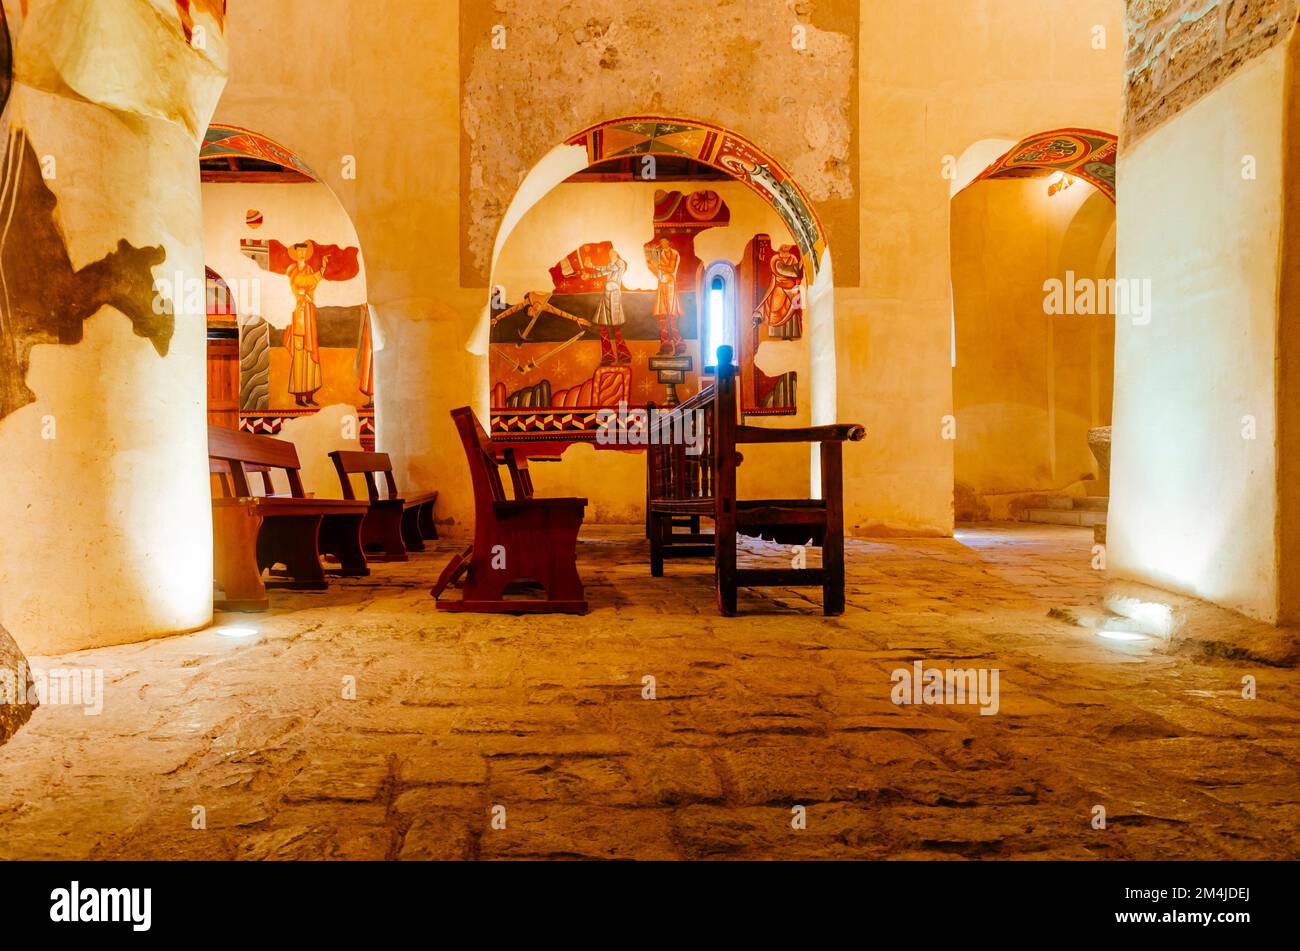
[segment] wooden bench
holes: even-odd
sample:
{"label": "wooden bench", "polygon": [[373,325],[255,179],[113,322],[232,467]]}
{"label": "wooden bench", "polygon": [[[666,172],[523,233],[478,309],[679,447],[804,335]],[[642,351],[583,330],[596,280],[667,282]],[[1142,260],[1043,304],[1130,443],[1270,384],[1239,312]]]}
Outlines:
{"label": "wooden bench", "polygon": [[[424,551],[424,537],[436,539],[437,535],[433,520],[433,506],[439,493],[435,492],[405,497],[398,492],[389,455],[385,453],[337,450],[329,453],[339,477],[344,499],[355,499],[351,475],[358,474],[364,477],[370,507],[362,526],[362,544],[367,553],[376,560],[403,561],[408,559],[407,550]],[[380,473],[384,477],[386,496],[381,497],[377,477]]]}
{"label": "wooden bench", "polygon": [[[823,612],[829,616],[844,612],[844,569],[842,479],[842,443],[863,440],[866,431],[856,424],[787,428],[747,426],[740,422],[732,348],[719,347],[715,384],[677,409],[701,412],[703,452],[692,462],[683,444],[664,441],[663,429],[672,421],[661,421],[658,434],[659,444],[649,448],[647,521],[651,544],[652,574],[662,575],[664,556],[712,554],[715,561],[715,581],[719,611],[726,617],[736,614],[739,587],[774,586],[820,586],[823,590]],[[821,499],[736,499],[736,471],[743,461],[738,445],[816,442],[820,447]],[[737,567],[737,535],[766,539],[789,545],[814,544],[822,549],[821,567],[743,568]],[[699,535],[699,518],[713,519],[713,537]],[[673,533],[684,522],[689,530],[683,537]]]}
{"label": "wooden bench", "polygon": [[[303,490],[297,449],[292,442],[209,426],[209,455],[222,495],[214,500],[214,573],[227,598],[217,606],[227,609],[266,608],[265,584],[304,589],[323,589],[328,585],[320,554],[332,555],[340,562],[339,574],[359,577],[370,574],[361,542],[361,527],[369,507],[366,502],[309,498]],[[270,494],[254,495],[249,484],[249,471],[261,471],[264,490],[272,487],[269,469],[285,471],[290,491],[289,495]],[[272,580],[264,584],[261,573],[271,570]]]}
{"label": "wooden bench", "polygon": [[[510,449],[498,455],[469,406],[451,411],[467,457],[474,495],[475,523],[473,543],[451,559],[432,590],[438,609],[492,613],[586,613],[588,606],[576,567],[576,541],[588,500],[581,498],[535,498],[526,460],[518,460]],[[518,594],[524,585],[541,586],[545,597],[506,598],[507,593]],[[463,597],[459,600],[440,597],[447,588],[463,577]],[[509,470],[514,496],[508,499],[499,471],[503,463]]]}

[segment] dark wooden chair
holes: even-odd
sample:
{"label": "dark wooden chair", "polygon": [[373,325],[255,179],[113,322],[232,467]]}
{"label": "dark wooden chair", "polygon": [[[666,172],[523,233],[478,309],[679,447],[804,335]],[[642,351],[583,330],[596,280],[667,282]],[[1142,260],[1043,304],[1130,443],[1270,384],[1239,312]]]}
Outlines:
{"label": "dark wooden chair", "polygon": [[[748,426],[740,422],[732,348],[719,348],[715,382],[677,409],[701,413],[703,451],[693,460],[684,445],[665,438],[661,421],[657,445],[648,450],[648,531],[650,535],[652,575],[662,575],[664,557],[713,554],[719,612],[727,617],[736,614],[739,587],[768,586],[820,586],[823,590],[823,613],[830,616],[842,613],[845,605],[842,482],[842,443],[864,439],[865,430],[857,424],[786,428]],[[817,442],[820,446],[821,499],[736,499],[736,471],[743,461],[738,445]],[[795,545],[810,543],[822,549],[822,565],[815,568],[737,568],[737,537],[741,535]],[[713,520],[713,536],[699,534],[702,518]],[[674,532],[679,526],[689,529],[684,533]]]}
{"label": "dark wooden chair", "polygon": [[[584,613],[589,609],[576,567],[576,541],[588,500],[581,498],[534,498],[531,478],[525,462],[506,449],[501,460],[469,406],[451,411],[467,457],[474,496],[475,522],[473,543],[451,559],[432,590],[438,609],[492,613]],[[544,598],[506,598],[528,584],[545,589]],[[459,600],[440,597],[449,586],[463,578],[463,597]],[[501,464],[508,466],[515,498],[508,498],[499,471]]]}
{"label": "dark wooden chair", "polygon": [[[387,453],[335,450],[329,454],[338,474],[344,499],[356,499],[351,475],[363,475],[370,507],[362,526],[362,543],[368,555],[376,560],[395,561],[408,561],[408,550],[422,551],[425,530],[432,532],[428,537],[437,538],[436,530],[433,526],[432,509],[438,492],[426,493],[408,498],[399,493],[392,471],[391,460]],[[378,477],[383,475],[386,495],[381,497]]]}
{"label": "dark wooden chair", "polygon": [[[217,580],[227,595],[226,607],[265,607],[265,590],[261,577],[263,571],[271,570],[273,585],[305,589],[324,589],[328,584],[320,555],[332,555],[340,562],[339,574],[359,577],[370,574],[361,542],[361,526],[369,507],[366,502],[309,498],[303,490],[297,449],[292,442],[209,426],[209,459],[222,494],[214,500],[214,557]],[[261,472],[264,490],[272,489],[269,469],[285,471],[290,493],[254,495],[249,483],[249,471]],[[255,546],[250,558],[249,541]]]}
{"label": "dark wooden chair", "polygon": [[688,557],[711,557],[714,553],[714,534],[702,532],[703,519],[713,519],[715,505],[713,492],[712,421],[714,409],[713,387],[708,385],[687,401],[669,409],[681,419],[687,414],[700,414],[699,442],[694,452],[682,441],[673,437],[673,417],[657,417],[655,404],[648,405],[652,438],[646,452],[647,470],[647,532],[651,554],[651,574],[657,578],[663,575],[665,559]]}

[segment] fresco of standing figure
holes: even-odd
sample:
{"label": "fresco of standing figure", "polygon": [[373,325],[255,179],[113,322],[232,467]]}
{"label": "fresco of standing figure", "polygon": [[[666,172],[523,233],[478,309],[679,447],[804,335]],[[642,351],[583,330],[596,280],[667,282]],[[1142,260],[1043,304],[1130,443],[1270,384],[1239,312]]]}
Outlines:
{"label": "fresco of standing figure", "polygon": [[289,253],[294,262],[285,270],[296,298],[290,326],[285,333],[284,344],[290,355],[289,391],[295,398],[296,406],[317,406],[313,395],[322,385],[317,313],[314,296],[317,285],[322,281],[329,263],[329,255],[324,255],[318,269],[311,266],[314,248],[311,242],[302,242],[292,246]]}
{"label": "fresco of standing figure", "polygon": [[[621,333],[625,318],[622,301],[622,283],[628,264],[616,251],[611,251],[609,264],[594,267],[591,277],[604,276],[603,297],[591,322],[598,327],[601,341],[601,365],[628,364],[632,362],[631,353]],[[612,343],[609,335],[612,328],[614,338]]]}
{"label": "fresco of standing figure", "polygon": [[646,262],[657,279],[657,288],[652,311],[659,324],[660,345],[658,356],[681,355],[686,352],[686,346],[682,339],[677,322],[681,315],[677,286],[677,273],[680,262],[680,254],[673,248],[668,237],[663,237],[645,249]]}
{"label": "fresco of standing figure", "polygon": [[768,336],[777,339],[799,339],[802,335],[802,299],[801,286],[803,275],[803,267],[798,248],[787,244],[774,253],[770,260],[772,281],[766,294],[753,314],[755,330],[765,321],[768,326]]}

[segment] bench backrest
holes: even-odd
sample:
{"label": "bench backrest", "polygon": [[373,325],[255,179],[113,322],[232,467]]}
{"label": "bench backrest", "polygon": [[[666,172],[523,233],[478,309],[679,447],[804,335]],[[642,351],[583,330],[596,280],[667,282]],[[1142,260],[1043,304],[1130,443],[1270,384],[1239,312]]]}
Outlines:
{"label": "bench backrest", "polygon": [[[252,497],[247,476],[248,471],[261,471],[269,469],[282,469],[286,472],[292,496],[299,498],[305,497],[300,475],[300,465],[296,448],[292,442],[218,427],[209,426],[209,459],[228,465],[232,485],[221,479],[223,489],[229,497]],[[269,485],[269,479],[264,472],[264,482]]]}
{"label": "bench backrest", "polygon": [[350,500],[355,498],[350,476],[354,474],[362,474],[366,484],[369,500],[373,502],[381,500],[376,475],[381,473],[385,480],[388,500],[400,498],[392,470],[391,459],[387,453],[339,450],[328,453],[339,476],[344,498]]}

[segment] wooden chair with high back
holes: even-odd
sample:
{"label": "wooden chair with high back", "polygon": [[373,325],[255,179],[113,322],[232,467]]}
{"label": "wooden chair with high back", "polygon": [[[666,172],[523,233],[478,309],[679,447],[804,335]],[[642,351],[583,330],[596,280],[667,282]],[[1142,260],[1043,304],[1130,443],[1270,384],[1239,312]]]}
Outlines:
{"label": "wooden chair with high back", "polygon": [[[576,565],[576,542],[587,502],[585,498],[538,498],[532,495],[532,481],[525,462],[506,449],[501,460],[469,406],[451,412],[467,458],[474,497],[475,521],[473,543],[454,557],[442,573],[432,591],[439,609],[491,613],[541,612],[586,613],[588,606]],[[508,599],[507,593],[529,582],[546,590],[543,598]],[[445,589],[463,577],[463,597],[459,600],[440,597]],[[499,470],[502,463],[508,467],[515,498],[507,498]]]}
{"label": "wooden chair with high back", "polygon": [[[719,612],[725,616],[735,615],[740,586],[821,586],[824,614],[841,614],[845,606],[842,481],[842,443],[864,439],[864,428],[855,423],[793,428],[758,427],[741,424],[732,347],[720,347],[714,383],[676,409],[699,414],[700,453],[695,457],[680,440],[665,440],[662,423],[648,451],[647,529],[651,540],[651,574],[662,575],[664,557],[713,554],[715,562],[715,585]],[[821,498],[737,500],[736,474],[745,457],[736,449],[743,444],[816,443],[820,446]],[[822,547],[821,567],[738,568],[737,538],[742,535],[793,545],[813,544]],[[712,519],[713,535],[700,534],[700,518]]]}
{"label": "wooden chair with high back", "polygon": [[[863,440],[866,430],[859,424],[838,424],[791,428],[761,427],[741,424],[732,347],[719,347],[714,392],[713,445],[716,550],[715,569],[719,611],[726,617],[736,613],[739,586],[820,586],[823,590],[823,614],[840,615],[845,608],[845,579],[843,523],[842,443]],[[821,498],[737,500],[735,474],[743,458],[735,449],[742,444],[818,443],[820,450]],[[793,545],[812,543],[822,549],[822,566],[817,568],[737,568],[737,534]]]}
{"label": "wooden chair with high back", "polygon": [[[714,513],[712,437],[714,403],[713,386],[706,386],[688,400],[665,410],[651,405],[647,407],[650,442],[646,451],[647,473],[647,527],[651,556],[651,574],[657,578],[663,575],[665,559],[688,557],[711,557],[714,553],[714,534],[702,532],[702,519],[712,520]],[[696,443],[689,445],[681,437],[681,428],[689,420]]]}

